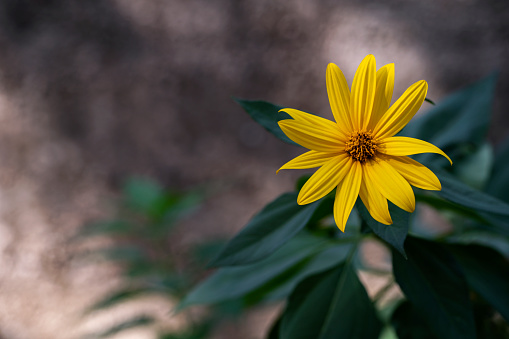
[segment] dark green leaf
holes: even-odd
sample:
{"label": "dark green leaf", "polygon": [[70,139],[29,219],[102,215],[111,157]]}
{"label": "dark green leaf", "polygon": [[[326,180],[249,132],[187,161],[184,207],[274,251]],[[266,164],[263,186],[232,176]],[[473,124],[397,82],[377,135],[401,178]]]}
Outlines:
{"label": "dark green leaf", "polygon": [[509,218],[506,216],[483,212],[479,212],[479,214],[486,222],[483,224],[476,224],[475,226],[480,229],[483,229],[490,232],[505,236],[505,237],[509,237]]}
{"label": "dark green leaf", "polygon": [[422,313],[423,319],[436,336],[440,338],[457,339],[475,339],[475,328],[472,307],[470,303],[466,281],[456,262],[450,253],[442,246],[436,243],[408,236],[405,245],[408,260],[404,259],[399,253],[393,251],[393,269],[395,278],[405,295],[416,308]]}
{"label": "dark green leaf", "polygon": [[270,329],[268,334],[267,339],[279,339],[279,335],[281,320],[281,315],[273,324]]}
{"label": "dark green leaf", "polygon": [[244,109],[255,121],[261,125],[268,131],[281,140],[293,145],[298,145],[286,136],[277,124],[278,121],[290,118],[290,116],[283,112],[278,111],[284,107],[277,106],[271,103],[263,101],[245,100],[234,98],[235,101],[241,105]]}
{"label": "dark green leaf", "polygon": [[[501,235],[509,237],[509,221],[506,216],[480,211],[451,202],[429,194],[424,194],[417,192],[416,195],[416,200],[425,203],[439,211],[449,211],[469,219],[470,220],[463,220],[461,224],[463,231],[467,229],[490,232],[498,236]],[[456,184],[464,185],[456,180]],[[477,223],[468,223],[468,221],[474,221]],[[472,189],[465,185],[466,189]]]}
{"label": "dark green leaf", "polygon": [[423,319],[426,315],[422,313],[419,309],[415,307],[408,301],[403,301],[397,308],[392,315],[391,322],[396,332],[399,339],[438,339],[431,331],[429,327]]}
{"label": "dark green leaf", "polygon": [[280,328],[280,338],[284,339],[315,338],[378,338],[381,328],[381,323],[377,316],[373,305],[363,286],[352,267],[350,261],[345,264],[319,274],[310,277],[300,283],[290,297],[285,311],[282,317]]}
{"label": "dark green leaf", "polygon": [[324,271],[338,265],[342,262],[346,260],[347,256],[353,245],[353,243],[346,242],[341,244],[333,245],[329,248],[324,246],[323,250],[318,253],[305,258],[298,263],[287,270],[282,272],[277,276],[246,296],[246,299],[253,304],[266,301],[275,301],[284,299],[293,291],[297,284],[307,277]]}
{"label": "dark green leaf", "polygon": [[479,190],[483,190],[489,179],[490,174],[492,170],[494,160],[493,147],[487,142],[481,145],[472,153],[462,159],[453,166],[453,172],[456,178],[474,188]]}
{"label": "dark green leaf", "polygon": [[[323,222],[325,218],[330,217],[330,220],[325,220],[326,222],[330,221],[333,222],[332,219],[333,212],[334,200],[333,196],[328,195],[320,200],[319,204],[309,222],[308,226],[316,231],[320,231],[330,233],[332,229],[325,229],[321,226],[323,226]],[[352,228],[348,229],[346,233],[340,231],[334,223],[332,232],[341,232],[341,234],[345,236],[342,238],[344,238],[351,234]]]}
{"label": "dark green leaf", "polygon": [[[238,298],[234,299],[231,299],[214,304],[210,305],[214,313],[226,316],[232,319],[239,319],[244,311],[247,307],[244,302],[243,298]],[[178,312],[181,308],[179,307],[175,310]]]}
{"label": "dark green leaf", "polygon": [[495,154],[495,159],[492,172],[490,178],[486,187],[486,191],[492,195],[506,202],[509,202],[509,176],[507,170],[509,167],[509,137],[497,150]]}
{"label": "dark green leaf", "polygon": [[360,199],[356,203],[356,207],[359,212],[361,217],[373,231],[377,235],[396,249],[405,257],[404,244],[408,232],[409,224],[409,213],[399,208],[391,203],[389,203],[389,211],[394,224],[390,225],[385,225],[373,219]]}
{"label": "dark green leaf", "polygon": [[296,182],[296,191],[300,191],[304,185],[309,179],[311,176],[311,174],[307,174],[298,178]]}
{"label": "dark green leaf", "polygon": [[297,204],[297,193],[288,193],[282,195],[268,205],[247,224],[243,230],[232,239],[212,262],[209,266],[226,266],[243,265],[256,262],[265,258],[276,250],[301,230],[307,224],[320,202],[316,202],[305,206],[301,206]]}
{"label": "dark green leaf", "polygon": [[486,223],[487,221],[482,218],[476,211],[462,206],[443,199],[437,196],[430,194],[424,194],[419,191],[415,193],[416,201],[421,202],[430,206],[439,211],[450,211],[463,216],[479,222]]}
{"label": "dark green leaf", "polygon": [[509,324],[502,318],[498,316],[495,312],[489,305],[482,303],[475,303],[474,306],[474,311],[476,320],[477,334],[477,338],[482,339],[509,339]]}
{"label": "dark green leaf", "polygon": [[496,250],[502,254],[506,257],[509,257],[509,237],[504,237],[497,233],[490,232],[485,229],[481,230],[470,230],[457,234],[447,237],[447,241],[452,243],[463,244],[474,244],[492,248]]}
{"label": "dark green leaf", "polygon": [[201,266],[206,266],[210,259],[216,257],[225,246],[227,242],[225,239],[211,239],[203,243],[195,245],[192,251],[192,255],[194,260]]}
{"label": "dark green leaf", "polygon": [[495,73],[478,82],[449,96],[421,117],[413,120],[406,126],[403,132],[404,134],[427,141],[443,149],[447,152],[447,148],[460,143],[472,144],[478,146],[484,142],[491,117],[494,92],[497,76]]}
{"label": "dark green leaf", "polygon": [[454,256],[459,263],[469,285],[474,290],[496,309],[505,319],[509,321],[509,263],[504,257],[494,250],[487,247],[476,245],[448,245],[449,249],[451,249]]}
{"label": "dark green leaf", "polygon": [[186,307],[193,304],[213,304],[241,297],[259,288],[271,280],[275,279],[287,270],[296,265],[306,258],[330,247],[334,244],[322,238],[303,234],[294,238],[270,256],[260,261],[250,265],[235,267],[227,267],[219,269],[187,295],[179,307],[179,309]]}
{"label": "dark green leaf", "polygon": [[500,215],[509,216],[509,205],[506,203],[492,196],[474,189],[462,183],[446,172],[441,170],[434,169],[433,171],[439,179],[442,185],[442,189],[436,193],[448,200],[460,205],[480,211],[488,212]]}

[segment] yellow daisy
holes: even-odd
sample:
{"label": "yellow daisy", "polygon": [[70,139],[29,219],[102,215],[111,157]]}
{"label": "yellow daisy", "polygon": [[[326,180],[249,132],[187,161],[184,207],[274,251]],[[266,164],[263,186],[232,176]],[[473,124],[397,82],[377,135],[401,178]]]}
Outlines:
{"label": "yellow daisy", "polygon": [[394,64],[385,65],[377,71],[374,55],[367,55],[361,63],[354,77],[351,92],[341,70],[334,64],[329,64],[326,73],[326,85],[331,108],[336,122],[290,108],[281,109],[294,119],[283,120],[278,123],[283,132],[292,140],[310,150],[283,165],[280,169],[302,169],[320,167],[303,186],[296,201],[301,205],[309,204],[325,196],[337,187],[334,205],[334,218],[340,230],[344,231],[347,220],[358,195],[374,219],[386,225],[392,224],[387,199],[405,211],[413,212],[415,208],[415,196],[410,185],[427,190],[441,190],[441,184],[435,174],[425,166],[406,156],[421,153],[437,153],[443,155],[452,163],[451,159],[439,148],[425,141],[407,137],[395,136],[413,117],[425,100],[428,85],[423,79],[410,86],[394,104],[390,106],[394,84]]}

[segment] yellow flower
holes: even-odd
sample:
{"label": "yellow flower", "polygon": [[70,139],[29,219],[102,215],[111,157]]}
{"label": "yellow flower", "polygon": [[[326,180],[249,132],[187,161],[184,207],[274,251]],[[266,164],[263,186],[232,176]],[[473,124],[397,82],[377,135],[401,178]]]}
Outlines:
{"label": "yellow flower", "polygon": [[437,153],[443,155],[452,163],[451,159],[439,148],[425,141],[407,137],[395,136],[413,117],[424,101],[427,91],[427,84],[423,79],[410,86],[394,104],[390,106],[394,84],[394,64],[385,65],[377,71],[374,55],[367,55],[361,63],[354,77],[351,92],[341,70],[334,64],[329,64],[326,73],[327,90],[331,108],[336,122],[290,108],[281,109],[294,119],[281,120],[278,125],[290,139],[310,150],[285,164],[279,169],[302,169],[320,167],[303,186],[296,201],[301,205],[309,204],[325,196],[337,187],[334,206],[334,218],[340,230],[344,231],[347,220],[358,195],[375,220],[387,225],[392,224],[387,199],[404,210],[412,213],[415,208],[415,196],[410,185],[427,190],[441,190],[441,185],[435,174],[425,166],[406,156],[421,153]]}

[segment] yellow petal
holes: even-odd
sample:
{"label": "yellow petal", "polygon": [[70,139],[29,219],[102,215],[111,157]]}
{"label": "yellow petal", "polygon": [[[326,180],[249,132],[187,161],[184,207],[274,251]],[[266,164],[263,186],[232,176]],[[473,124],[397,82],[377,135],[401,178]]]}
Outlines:
{"label": "yellow petal", "polygon": [[334,157],[338,155],[337,153],[328,153],[313,151],[309,151],[291,160],[283,165],[276,173],[277,174],[280,170],[285,169],[305,169],[319,167],[323,165]]}
{"label": "yellow petal", "polygon": [[301,111],[294,109],[289,108],[285,108],[280,110],[290,115],[293,119],[302,123],[307,124],[315,128],[323,129],[323,131],[336,136],[339,138],[344,139],[346,138],[344,133],[340,129],[338,125],[332,121],[318,116]]}
{"label": "yellow petal", "polygon": [[367,55],[359,66],[354,77],[352,85],[351,101],[350,105],[352,122],[354,130],[364,130],[367,126],[370,119],[374,101],[376,86],[376,62],[373,55]]}
{"label": "yellow petal", "polygon": [[299,193],[297,200],[298,204],[303,205],[308,204],[320,199],[332,191],[339,183],[350,169],[351,165],[351,158],[345,154],[341,154],[331,159],[313,174],[304,185]]}
{"label": "yellow petal", "polygon": [[418,154],[425,153],[436,153],[442,155],[448,159],[452,166],[452,160],[440,149],[434,145],[425,141],[418,139],[406,137],[390,137],[379,141],[378,147],[377,151],[389,155],[398,156],[402,156]]}
{"label": "yellow petal", "polygon": [[290,139],[304,147],[313,150],[330,153],[344,152],[344,142],[336,135],[330,134],[328,130],[321,129],[317,126],[314,126],[295,120],[288,119],[279,121],[278,124],[282,130]]}
{"label": "yellow petal", "polygon": [[326,83],[328,96],[332,112],[339,127],[345,135],[349,135],[352,130],[353,130],[350,118],[350,90],[344,75],[340,68],[331,62],[326,69]]}
{"label": "yellow petal", "polygon": [[394,85],[394,79],[395,75],[394,64],[390,64],[386,65],[379,69],[376,74],[376,88],[374,102],[370,120],[367,129],[372,131],[380,119],[389,108],[392,97]]}
{"label": "yellow petal", "polygon": [[334,207],[334,219],[339,229],[344,232],[347,220],[356,201],[360,188],[362,180],[362,168],[360,162],[356,161],[352,161],[350,157],[351,166],[348,172],[345,176],[342,182],[338,185],[335,198]]}
{"label": "yellow petal", "polygon": [[375,187],[368,176],[367,177],[363,170],[363,178],[359,194],[362,201],[368,210],[371,216],[377,221],[386,225],[389,225],[393,223],[388,209],[388,204],[387,200]]}
{"label": "yellow petal", "polygon": [[433,172],[425,166],[418,162],[412,159],[405,156],[384,156],[384,159],[392,166],[412,185],[419,188],[429,190],[441,190],[441,184],[439,180]]}
{"label": "yellow petal", "polygon": [[413,212],[415,208],[415,197],[412,189],[408,182],[390,165],[385,160],[378,158],[375,160],[371,159],[365,162],[363,168],[367,177],[369,177],[369,183],[373,185],[373,188],[377,190],[386,198],[402,209],[409,212]]}
{"label": "yellow petal", "polygon": [[421,80],[410,86],[403,94],[389,109],[380,119],[376,125],[373,131],[376,137],[380,139],[393,136],[401,130],[412,118],[421,106],[426,96],[428,86],[425,80]]}

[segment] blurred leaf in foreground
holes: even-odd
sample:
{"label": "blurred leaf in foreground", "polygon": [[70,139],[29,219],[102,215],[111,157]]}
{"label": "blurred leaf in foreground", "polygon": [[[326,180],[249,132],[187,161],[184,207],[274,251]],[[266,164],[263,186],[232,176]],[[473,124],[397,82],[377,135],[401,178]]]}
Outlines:
{"label": "blurred leaf in foreground", "polygon": [[[116,206],[113,217],[85,226],[78,238],[99,236],[108,237],[112,242],[109,246],[93,249],[89,255],[100,256],[110,262],[118,263],[122,270],[123,284],[89,307],[87,313],[110,308],[151,294],[172,302],[186,294],[191,283],[197,280],[200,273],[192,256],[185,257],[185,270],[182,269],[183,259],[173,255],[170,245],[174,226],[197,207],[203,198],[198,192],[181,193],[167,190],[152,180],[136,178],[128,180],[124,188],[123,195]],[[142,315],[120,324],[92,337],[105,338],[134,327],[148,325],[159,322],[150,316]],[[204,338],[208,333],[197,331],[171,333],[176,337],[187,338]],[[204,318],[188,325],[194,328],[212,328],[204,325],[208,320]]]}
{"label": "blurred leaf in foreground", "polygon": [[279,327],[279,334],[281,339],[314,338],[320,339],[333,338],[378,338],[381,328],[381,323],[377,316],[373,305],[357,276],[351,262],[352,255],[350,255],[346,262],[329,270],[307,278],[298,285],[290,297]]}

